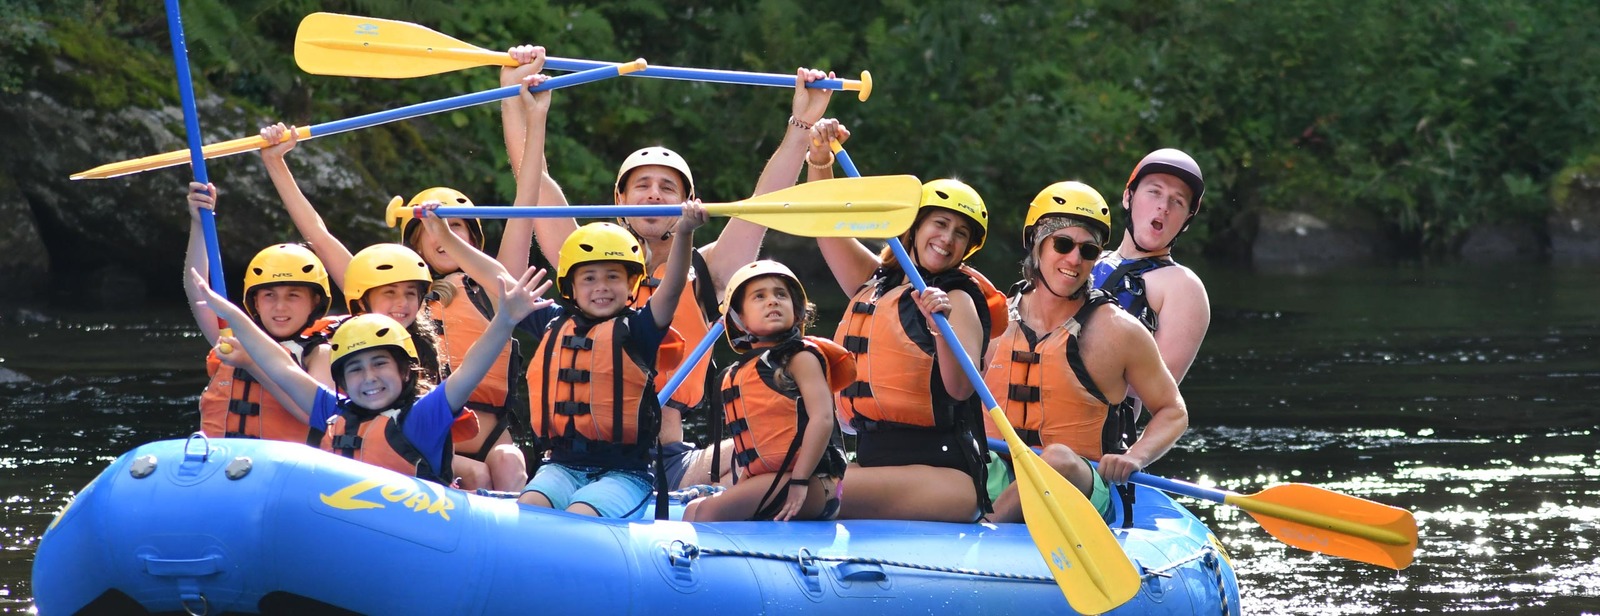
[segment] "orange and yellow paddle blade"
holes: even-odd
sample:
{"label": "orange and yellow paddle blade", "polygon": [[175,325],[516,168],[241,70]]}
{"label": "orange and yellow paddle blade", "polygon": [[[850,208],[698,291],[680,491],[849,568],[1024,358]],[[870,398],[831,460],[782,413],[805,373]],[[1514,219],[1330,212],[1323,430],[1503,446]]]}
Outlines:
{"label": "orange and yellow paddle blade", "polygon": [[1244,509],[1273,536],[1294,547],[1395,569],[1403,569],[1412,563],[1418,542],[1417,527],[1413,514],[1407,510],[1305,484],[1294,483],[1275,486],[1253,495],[1228,494],[1225,502]]}

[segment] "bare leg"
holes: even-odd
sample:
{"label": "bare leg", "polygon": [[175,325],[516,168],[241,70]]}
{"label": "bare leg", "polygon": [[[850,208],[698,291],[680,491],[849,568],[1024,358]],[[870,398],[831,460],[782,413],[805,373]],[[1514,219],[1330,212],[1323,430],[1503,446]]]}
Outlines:
{"label": "bare leg", "polygon": [[922,465],[879,467],[862,467],[851,463],[845,475],[839,518],[860,519],[893,519],[956,522],[971,522],[977,512],[977,499],[972,478],[959,470]]}

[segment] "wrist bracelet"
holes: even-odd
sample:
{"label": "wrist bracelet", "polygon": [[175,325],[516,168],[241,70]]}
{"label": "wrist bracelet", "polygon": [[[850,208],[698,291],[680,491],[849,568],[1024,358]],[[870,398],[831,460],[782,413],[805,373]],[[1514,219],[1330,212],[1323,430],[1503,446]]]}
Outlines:
{"label": "wrist bracelet", "polygon": [[824,150],[828,153],[828,158],[825,163],[818,164],[813,162],[808,152],[806,158],[806,162],[809,167],[816,169],[830,169],[834,164],[836,160],[835,154],[831,150]]}
{"label": "wrist bracelet", "polygon": [[789,125],[805,130],[811,130],[812,125],[799,120],[794,116],[791,115],[788,120]]}
{"label": "wrist bracelet", "polygon": [[809,486],[809,479],[796,479],[792,478],[788,481],[788,485],[793,486]]}

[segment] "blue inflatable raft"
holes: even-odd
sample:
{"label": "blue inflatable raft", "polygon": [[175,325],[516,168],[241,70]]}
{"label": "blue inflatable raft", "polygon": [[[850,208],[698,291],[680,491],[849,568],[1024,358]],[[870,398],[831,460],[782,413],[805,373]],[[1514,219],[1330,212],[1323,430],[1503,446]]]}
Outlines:
{"label": "blue inflatable raft", "polygon": [[[39,542],[34,569],[35,601],[40,614],[138,613],[589,614],[1005,614],[1072,614],[1024,526],[887,521],[702,523],[598,520],[455,491],[295,444],[248,440],[196,438],[150,443],[119,457],[60,513]],[[1238,588],[1233,571],[1215,538],[1201,522],[1163,493],[1139,487],[1131,525],[1117,519],[1113,532],[1144,577],[1139,594],[1116,614],[1238,614]]]}

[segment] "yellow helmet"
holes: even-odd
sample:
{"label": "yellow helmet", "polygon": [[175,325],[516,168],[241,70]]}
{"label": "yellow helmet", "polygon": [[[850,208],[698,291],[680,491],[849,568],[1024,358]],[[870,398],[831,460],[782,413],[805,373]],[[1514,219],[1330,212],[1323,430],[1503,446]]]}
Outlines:
{"label": "yellow helmet", "polygon": [[[387,221],[389,227],[401,229],[399,243],[411,245],[408,239],[415,231],[417,222],[411,209],[429,202],[438,202],[447,207],[475,207],[474,203],[465,195],[459,191],[445,187],[433,187],[418,193],[408,202],[405,208],[389,208],[385,211],[394,212]],[[485,235],[481,221],[474,218],[464,219],[474,244],[479,250],[483,250],[485,243]],[[395,197],[390,204],[398,201],[400,197]]]}
{"label": "yellow helmet", "polygon": [[408,331],[399,323],[387,315],[368,313],[346,319],[338,325],[329,342],[331,350],[330,366],[334,375],[340,375],[342,364],[351,354],[365,350],[386,347],[393,347],[399,349],[414,362],[418,361],[418,354]]}
{"label": "yellow helmet", "polygon": [[285,243],[270,246],[257,253],[247,267],[244,282],[243,306],[248,315],[259,321],[251,295],[256,288],[270,285],[295,284],[310,287],[321,291],[323,303],[312,311],[309,319],[314,320],[325,314],[331,304],[331,293],[326,269],[316,255],[303,245]]}
{"label": "yellow helmet", "polygon": [[1111,229],[1110,208],[1098,191],[1082,182],[1066,181],[1055,183],[1043,189],[1031,202],[1026,214],[1023,244],[1026,249],[1031,249],[1034,241],[1034,227],[1040,219],[1047,216],[1061,215],[1079,219],[1090,224],[1105,238],[1109,238]]}
{"label": "yellow helmet", "polygon": [[977,192],[970,186],[958,180],[950,179],[935,179],[924,184],[920,208],[940,208],[954,211],[967,217],[977,227],[975,236],[971,240],[971,245],[963,259],[968,259],[984,245],[987,233],[988,223],[986,206]]}
{"label": "yellow helmet", "polygon": [[[734,302],[741,289],[747,283],[762,276],[777,276],[783,278],[789,287],[794,302],[795,334],[800,333],[800,329],[807,316],[805,312],[808,301],[804,288],[797,276],[783,264],[772,260],[758,260],[737,269],[729,278],[722,301],[722,310],[725,316],[725,333],[730,344],[736,351],[743,352],[751,347],[756,338],[746,331],[738,315]],[[780,334],[778,338],[786,338],[789,334]]]}
{"label": "yellow helmet", "polygon": [[557,275],[559,291],[562,296],[571,300],[572,288],[569,275],[576,266],[587,263],[608,262],[619,262],[625,265],[633,280],[630,286],[630,295],[635,293],[644,276],[646,264],[642,249],[636,238],[624,228],[614,223],[596,222],[579,227],[564,242],[558,254]]}
{"label": "yellow helmet", "polygon": [[358,304],[367,291],[384,285],[407,281],[420,283],[426,288],[432,281],[427,265],[415,251],[400,244],[378,244],[365,248],[353,255],[346,269],[343,290],[351,313],[360,311]]}
{"label": "yellow helmet", "polygon": [[684,196],[686,200],[695,198],[695,189],[693,176],[687,163],[682,157],[672,150],[659,146],[652,146],[635,151],[626,158],[619,169],[614,185],[614,189],[619,201],[622,190],[621,186],[629,172],[641,166],[658,165],[670,168],[680,173],[683,177],[686,191]]}

